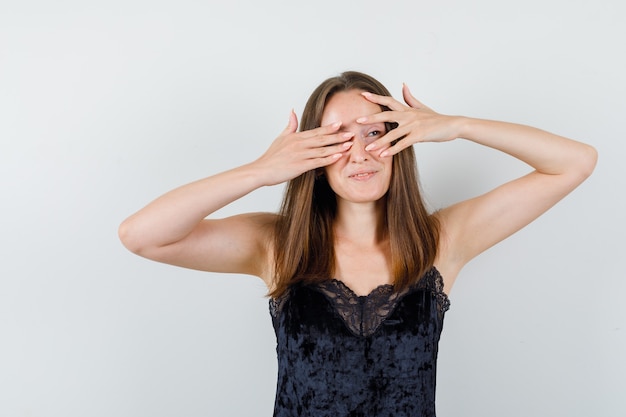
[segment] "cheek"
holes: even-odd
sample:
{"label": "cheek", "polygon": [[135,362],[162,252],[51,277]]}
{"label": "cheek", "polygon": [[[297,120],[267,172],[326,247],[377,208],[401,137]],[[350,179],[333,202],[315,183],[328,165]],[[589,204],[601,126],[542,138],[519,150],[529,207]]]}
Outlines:
{"label": "cheek", "polygon": [[333,169],[332,164],[331,166],[327,166],[323,168],[320,168],[318,172],[325,177],[329,184],[333,182],[333,179],[336,174],[336,169]]}
{"label": "cheek", "polygon": [[380,138],[380,136],[364,136],[366,137],[362,137],[361,142],[366,146]]}
{"label": "cheek", "polygon": [[344,155],[334,162],[333,163],[322,168],[323,169],[325,173],[329,174],[330,173],[338,173],[344,168],[345,168],[346,163],[347,165],[349,160],[349,155],[345,152]]}
{"label": "cheek", "polygon": [[337,165],[342,161],[338,161],[331,165],[324,167],[322,171],[324,175],[326,180],[334,192],[336,186],[341,183],[342,171],[341,166]]}
{"label": "cheek", "polygon": [[385,165],[384,163],[386,175],[388,184],[390,184],[393,173],[393,162],[390,157],[389,160],[390,161],[385,161]]}

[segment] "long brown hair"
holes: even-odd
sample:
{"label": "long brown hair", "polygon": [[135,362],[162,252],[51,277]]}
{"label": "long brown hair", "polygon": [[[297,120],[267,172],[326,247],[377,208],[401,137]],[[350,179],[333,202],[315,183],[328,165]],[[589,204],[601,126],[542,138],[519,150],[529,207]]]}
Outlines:
{"label": "long brown hair", "polygon": [[[319,177],[314,169],[290,180],[287,184],[284,197],[274,231],[274,287],[269,296],[277,297],[283,294],[291,284],[298,282],[321,282],[329,279],[334,275],[335,261],[333,223],[336,215],[337,203],[335,194],[324,177]],[[386,201],[383,228],[389,237],[391,253],[391,266],[394,279],[394,288],[398,291],[417,281],[434,264],[439,236],[439,223],[426,209],[421,196],[413,147],[408,147],[394,156],[390,187],[385,197]],[[307,102],[301,120],[300,131],[319,128],[326,103],[335,93],[357,89],[380,95],[392,96],[380,82],[368,75],[352,70],[326,80],[316,88]],[[388,124],[387,130],[394,128],[394,124]],[[382,110],[390,110],[382,106]]]}

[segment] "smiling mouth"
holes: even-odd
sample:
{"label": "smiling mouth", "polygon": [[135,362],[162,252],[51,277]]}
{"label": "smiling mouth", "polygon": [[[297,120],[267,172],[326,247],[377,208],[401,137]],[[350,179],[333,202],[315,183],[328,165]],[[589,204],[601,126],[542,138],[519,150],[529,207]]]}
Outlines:
{"label": "smiling mouth", "polygon": [[360,180],[364,180],[369,178],[375,175],[375,172],[373,171],[369,172],[366,172],[354,174],[349,176],[349,178],[354,179]]}

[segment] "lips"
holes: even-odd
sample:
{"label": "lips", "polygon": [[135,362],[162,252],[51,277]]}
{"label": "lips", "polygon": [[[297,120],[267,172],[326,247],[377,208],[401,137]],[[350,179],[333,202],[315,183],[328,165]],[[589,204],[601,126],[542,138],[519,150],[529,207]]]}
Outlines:
{"label": "lips", "polygon": [[376,174],[376,171],[362,171],[349,175],[350,180],[351,179],[358,180],[366,180],[370,178]]}

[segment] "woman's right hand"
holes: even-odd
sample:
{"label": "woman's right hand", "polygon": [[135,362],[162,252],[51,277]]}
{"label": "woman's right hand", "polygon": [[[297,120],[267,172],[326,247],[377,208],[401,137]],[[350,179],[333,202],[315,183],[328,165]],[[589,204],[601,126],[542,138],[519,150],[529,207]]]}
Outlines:
{"label": "woman's right hand", "polygon": [[252,164],[260,171],[263,181],[267,185],[276,185],[292,179],[310,170],[327,166],[339,160],[352,145],[353,133],[345,132],[340,132],[341,122],[297,133],[298,123],[297,117],[293,111],[290,114],[288,126],[274,141],[265,153]]}

